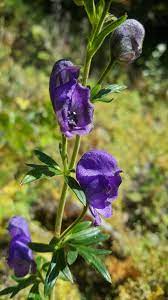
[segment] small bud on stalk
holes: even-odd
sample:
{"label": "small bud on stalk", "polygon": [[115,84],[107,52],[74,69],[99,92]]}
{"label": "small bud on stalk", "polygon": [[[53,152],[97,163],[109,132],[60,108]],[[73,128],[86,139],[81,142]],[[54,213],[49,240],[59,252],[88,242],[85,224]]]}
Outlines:
{"label": "small bud on stalk", "polygon": [[142,52],[143,40],[144,40],[145,32],[143,25],[141,23],[134,19],[128,19],[114,31],[111,37],[111,53],[113,58],[118,61],[126,63],[131,63],[136,59],[139,57]]}

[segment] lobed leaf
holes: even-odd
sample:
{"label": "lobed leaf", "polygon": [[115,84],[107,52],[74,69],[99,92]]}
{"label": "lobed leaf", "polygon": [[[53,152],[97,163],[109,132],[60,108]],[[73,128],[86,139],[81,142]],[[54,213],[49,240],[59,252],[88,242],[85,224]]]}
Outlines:
{"label": "lobed leaf", "polygon": [[96,238],[100,233],[100,229],[97,227],[94,228],[91,228],[74,233],[70,233],[66,238],[66,241],[71,241],[73,243],[78,243],[82,244],[90,242],[88,243],[94,243],[95,236]]}
{"label": "lobed leaf", "polygon": [[86,261],[87,262],[93,266],[104,278],[107,282],[111,283],[111,278],[109,273],[103,262],[94,254],[90,252],[87,251],[87,246],[86,249],[83,249],[81,246],[79,249],[79,253]]}
{"label": "lobed leaf", "polygon": [[36,156],[37,156],[40,161],[49,166],[53,166],[57,168],[59,168],[59,166],[57,162],[51,157],[45,153],[39,150],[35,149],[34,152]]}
{"label": "lobed leaf", "polygon": [[73,282],[73,278],[70,270],[66,262],[65,257],[64,251],[63,249],[59,249],[54,253],[46,275],[44,287],[44,291],[45,295],[46,296],[50,295],[52,289],[60,273],[62,273],[69,281]]}
{"label": "lobed leaf", "polygon": [[76,260],[78,256],[78,251],[74,249],[75,250],[71,249],[73,250],[69,250],[67,254],[67,261],[69,265],[72,265]]}
{"label": "lobed leaf", "polygon": [[47,252],[53,252],[54,248],[53,245],[49,244],[38,243],[30,242],[28,245],[30,249],[31,249],[36,252],[46,253]]}
{"label": "lobed leaf", "polygon": [[0,296],[2,296],[10,294],[15,290],[16,286],[10,286],[12,287],[8,287],[0,291]]}
{"label": "lobed leaf", "polygon": [[26,288],[34,283],[35,277],[33,276],[31,276],[19,282],[18,285],[15,286],[15,288],[12,293],[10,297],[11,298],[12,298],[21,291],[21,290]]}
{"label": "lobed leaf", "polygon": [[33,285],[29,293],[27,300],[42,300],[41,295],[40,297],[39,287],[39,283],[37,283]]}
{"label": "lobed leaf", "polygon": [[83,230],[87,229],[91,226],[92,222],[90,221],[82,221],[84,222],[77,223],[70,231],[70,233],[74,233],[81,232]]}

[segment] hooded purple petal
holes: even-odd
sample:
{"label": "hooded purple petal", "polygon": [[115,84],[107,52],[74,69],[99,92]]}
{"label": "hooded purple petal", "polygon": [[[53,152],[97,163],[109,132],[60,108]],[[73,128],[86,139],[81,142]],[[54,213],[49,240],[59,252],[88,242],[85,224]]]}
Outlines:
{"label": "hooded purple petal", "polygon": [[91,212],[95,219],[95,223],[96,225],[100,224],[100,219],[99,214],[109,218],[112,214],[111,207],[111,202],[117,198],[118,194],[118,189],[122,181],[120,174],[121,170],[118,166],[116,161],[114,157],[104,151],[96,150],[91,150],[83,155],[77,165],[76,174],[77,179],[79,182],[85,193]]}
{"label": "hooded purple petal", "polygon": [[[52,101],[53,107],[57,117],[60,128],[63,134],[70,138],[74,135],[83,135],[89,133],[93,127],[93,116],[94,108],[90,101],[90,92],[89,88],[83,86],[77,82],[77,79],[79,71],[76,67],[74,67],[70,61],[67,62],[71,65],[63,68],[62,64],[65,66],[65,61],[61,61],[55,64],[55,71],[52,72],[50,80],[50,96]],[[59,79],[61,75],[61,80]],[[61,64],[61,66],[58,65]]]}
{"label": "hooded purple petal", "polygon": [[28,226],[25,219],[19,216],[16,216],[11,219],[9,223],[8,228],[10,234],[12,238],[10,242],[8,259],[7,259],[9,267],[14,269],[15,276],[22,277],[26,275],[31,272],[33,273],[36,272],[36,268],[35,263],[33,259],[33,255],[32,250],[28,247],[28,243],[32,240],[31,239],[29,231]]}
{"label": "hooded purple petal", "polygon": [[30,234],[27,222],[26,221],[23,217],[19,216],[14,216],[14,217],[10,219],[8,226],[8,230],[12,238],[13,238],[17,235],[24,235],[29,238],[30,236]]}

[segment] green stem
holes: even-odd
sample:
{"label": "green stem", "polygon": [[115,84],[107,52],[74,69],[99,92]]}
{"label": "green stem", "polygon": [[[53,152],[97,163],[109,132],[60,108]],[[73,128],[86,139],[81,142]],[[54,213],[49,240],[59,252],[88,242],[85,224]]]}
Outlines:
{"label": "green stem", "polygon": [[68,190],[68,186],[66,182],[64,182],[61,195],[57,211],[57,213],[55,227],[55,236],[59,238],[60,237],[62,222],[63,214],[65,205],[67,190]]}
{"label": "green stem", "polygon": [[112,1],[113,0],[106,0],[106,1],[103,12],[102,13],[100,20],[97,26],[95,31],[92,36],[91,42],[93,42],[94,39],[100,32],[101,31],[105,21],[106,16],[110,8]]}
{"label": "green stem", "polygon": [[74,167],[76,160],[78,152],[79,152],[80,142],[81,139],[79,135],[77,135],[76,138],[73,151],[71,159],[69,166],[69,170],[72,170]]}
{"label": "green stem", "polygon": [[[67,190],[68,190],[68,186],[66,182],[64,182],[64,183],[60,199],[57,212],[55,227],[55,236],[59,238],[60,237],[62,222],[63,214],[65,206]],[[75,164],[79,149],[80,145],[80,136],[76,136],[75,144],[74,147],[71,159],[69,166],[69,170],[73,169]],[[87,53],[85,62],[83,78],[82,84],[85,85],[87,84],[87,80],[89,75],[90,66],[92,58]],[[64,169],[68,167],[66,165],[67,153],[67,141],[65,137],[63,135],[62,137],[62,156],[64,167]]]}
{"label": "green stem", "polygon": [[111,59],[109,63],[105,69],[97,83],[97,84],[101,84],[102,82],[108,74],[111,69],[114,65],[115,64],[115,60]]}
{"label": "green stem", "polygon": [[62,133],[62,149],[61,153],[63,165],[64,166],[64,170],[66,173],[67,167],[67,139]]}
{"label": "green stem", "polygon": [[82,213],[80,215],[68,228],[62,233],[60,238],[62,239],[72,228],[82,220],[85,215],[87,211],[87,207],[88,209],[87,205],[85,206],[84,207]]}

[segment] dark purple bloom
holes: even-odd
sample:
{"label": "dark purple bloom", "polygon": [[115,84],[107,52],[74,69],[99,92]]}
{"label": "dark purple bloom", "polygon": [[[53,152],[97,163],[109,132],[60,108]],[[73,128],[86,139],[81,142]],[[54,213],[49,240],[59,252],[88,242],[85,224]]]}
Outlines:
{"label": "dark purple bloom", "polygon": [[77,165],[76,176],[80,184],[86,195],[90,210],[95,219],[94,225],[100,225],[101,221],[100,214],[106,218],[110,217],[112,214],[112,210],[111,205],[112,201],[116,199],[118,195],[118,189],[122,181],[120,174],[122,170],[118,166],[116,161],[114,157],[104,151],[96,150],[92,150],[85,153],[80,160]]}
{"label": "dark purple bloom", "polygon": [[93,127],[93,114],[94,110],[93,106],[90,102],[90,89],[81,85],[78,81],[79,73],[79,68],[73,65],[70,61],[66,60],[61,60],[56,62],[53,68],[50,79],[50,96],[53,106],[54,110],[56,114],[61,131],[69,138],[75,135],[83,135],[89,133]]}
{"label": "dark purple bloom", "polygon": [[127,63],[131,63],[132,62],[139,57],[142,51],[143,42],[145,34],[145,32],[144,28],[142,24],[136,20],[132,19],[127,19],[125,22],[118,27],[116,29],[112,34],[111,41],[111,49],[112,55],[116,60]]}
{"label": "dark purple bloom", "polygon": [[25,219],[19,216],[16,216],[9,220],[8,230],[11,237],[11,239],[9,247],[9,253],[7,261],[10,268],[14,269],[14,272],[17,277],[23,277],[29,273],[33,273],[36,272],[36,266],[34,261],[33,258],[32,250],[28,247],[28,243],[32,241],[31,240],[29,229],[27,223]]}

